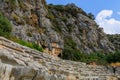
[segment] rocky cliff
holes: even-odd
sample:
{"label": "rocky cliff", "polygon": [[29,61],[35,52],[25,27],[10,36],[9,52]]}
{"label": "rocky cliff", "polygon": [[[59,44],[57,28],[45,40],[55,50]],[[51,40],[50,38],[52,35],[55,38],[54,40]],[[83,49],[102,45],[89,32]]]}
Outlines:
{"label": "rocky cliff", "polygon": [[102,29],[103,28],[99,28],[95,21],[94,21],[92,17],[87,14],[80,8],[79,8],[73,4],[69,4],[65,6],[59,5],[53,6],[55,5],[46,5],[45,1],[43,0],[0,0],[0,10],[11,22],[13,26],[12,35],[23,40],[31,42],[34,42],[40,45],[44,48],[44,52],[46,52],[52,55],[57,56],[62,52],[64,48],[69,47],[73,49],[78,50],[83,53],[102,52],[106,53],[115,51],[114,50],[114,46],[110,43]]}
{"label": "rocky cliff", "polygon": [[[39,44],[40,46],[44,48],[44,52],[43,53],[18,44],[7,39],[2,37],[0,37],[0,80],[89,80],[87,79],[94,80],[120,80],[120,67],[101,66],[93,65],[87,65],[86,63],[70,61],[68,60],[63,60],[57,57],[54,57],[60,55],[64,49],[78,50],[83,53],[101,52],[105,53],[112,52],[115,50],[114,46],[109,41],[106,35],[103,31],[101,27],[100,29],[94,20],[93,21],[94,17],[90,15],[85,13],[81,8],[79,8],[73,4],[69,4],[65,6],[61,5],[46,5],[46,4],[45,0],[0,0],[0,11],[4,16],[8,18],[12,25],[12,39],[16,38],[21,39],[25,41],[32,42]],[[1,13],[0,16],[1,18]],[[48,53],[50,54],[45,54]]]}
{"label": "rocky cliff", "polygon": [[120,50],[120,34],[111,35],[109,34],[107,35],[110,42],[114,45],[116,50]]}
{"label": "rocky cliff", "polygon": [[70,61],[68,60],[63,60],[56,57],[54,57],[48,54],[39,52],[35,50],[25,47],[13,42],[2,37],[0,37],[0,80],[89,80],[120,80],[120,67],[112,67],[108,66],[106,67],[104,66],[88,65],[86,63]]}

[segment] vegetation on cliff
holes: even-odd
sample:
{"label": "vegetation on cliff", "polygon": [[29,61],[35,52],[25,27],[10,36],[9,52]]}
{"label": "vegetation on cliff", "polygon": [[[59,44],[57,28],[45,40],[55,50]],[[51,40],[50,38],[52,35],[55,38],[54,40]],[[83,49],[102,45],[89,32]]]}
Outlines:
{"label": "vegetation on cliff", "polygon": [[9,20],[5,17],[4,17],[2,13],[0,11],[0,36],[9,37],[11,35],[12,27],[12,26]]}
{"label": "vegetation on cliff", "polygon": [[24,46],[26,46],[37,50],[43,52],[43,48],[38,45],[39,44],[29,42],[19,39],[16,38],[11,35],[12,30],[12,26],[9,20],[1,13],[0,14],[0,36],[3,36],[18,43]]}
{"label": "vegetation on cliff", "polygon": [[37,44],[33,42],[29,42],[19,39],[15,37],[10,38],[11,40],[20,44],[24,46],[26,46],[33,49],[37,50],[41,52],[43,52],[43,48]]}
{"label": "vegetation on cliff", "polygon": [[[113,53],[109,52],[105,53],[105,51],[95,51],[88,54],[81,51],[81,49],[78,49],[76,46],[80,43],[76,43],[76,42],[70,35],[66,35],[68,36],[65,36],[64,41],[64,48],[62,53],[63,54],[59,56],[63,59],[64,59],[76,61],[80,61],[88,63],[95,62],[96,64],[100,64],[105,65],[110,63],[119,61],[119,58],[115,59],[114,56],[119,54],[120,52],[115,52]],[[63,31],[63,25],[60,23],[63,23],[63,21],[66,26],[67,32],[69,32],[69,34],[74,33],[73,31],[76,25],[75,24],[78,24],[80,23],[77,23],[77,20],[76,21],[74,25],[74,22],[71,23],[73,24],[67,24],[70,22],[68,22],[70,18],[77,19],[77,15],[80,14],[81,14],[91,19],[92,20],[96,19],[95,18],[93,14],[92,13],[88,13],[88,14],[81,9],[82,8],[78,8],[73,4],[69,4],[65,6],[61,5],[57,5],[49,4],[48,7],[48,15],[46,17],[50,19],[54,27],[52,28],[56,31],[62,35],[64,35],[62,29]],[[83,29],[80,29],[80,34],[76,36],[84,37],[83,36]],[[86,21],[83,19],[84,22],[82,23],[81,24],[87,24],[87,27],[89,23],[90,25],[89,21],[86,20]],[[94,44],[93,46],[94,42],[87,45],[87,46],[91,48],[95,46]],[[86,38],[86,40],[83,40],[79,38],[81,41],[81,42],[86,44],[90,42],[84,42],[89,38]],[[102,34],[102,37],[100,32],[99,38],[101,36],[101,38],[100,39],[105,37],[103,36],[106,34]],[[82,48],[86,45],[82,45],[82,47],[80,48]],[[96,27],[97,28],[99,28],[97,24]],[[86,26],[83,25],[84,29]],[[92,23],[92,27],[93,29],[93,25]],[[90,32],[89,30],[86,31]],[[100,43],[97,44],[100,45]],[[102,43],[102,44],[106,45],[103,43]],[[80,21],[82,22],[82,20]]]}
{"label": "vegetation on cliff", "polygon": [[[102,52],[96,52],[88,54],[82,53],[81,52],[81,51],[76,48],[76,43],[70,38],[65,38],[65,43],[63,51],[61,58],[64,59],[68,60],[79,61],[87,63],[91,63],[94,62],[99,65],[107,65],[108,64],[120,62],[120,51],[119,50],[114,52],[115,53],[110,53],[106,54]],[[112,36],[111,35],[111,39],[117,38],[116,37],[118,38],[118,35],[114,35],[114,38],[112,38]],[[110,39],[110,34],[109,37]]]}
{"label": "vegetation on cliff", "polygon": [[108,65],[108,64],[120,62],[120,51],[117,51],[113,53],[108,54],[93,52],[95,53],[86,54],[82,53],[78,50],[76,50],[68,48],[66,50],[66,47],[63,51],[63,55],[62,58],[65,59],[70,60],[83,62],[88,63],[93,63],[94,62],[98,65]]}
{"label": "vegetation on cliff", "polygon": [[119,50],[120,48],[120,34],[115,34],[111,35],[113,34],[108,34],[107,36],[110,42],[114,45],[116,50]]}

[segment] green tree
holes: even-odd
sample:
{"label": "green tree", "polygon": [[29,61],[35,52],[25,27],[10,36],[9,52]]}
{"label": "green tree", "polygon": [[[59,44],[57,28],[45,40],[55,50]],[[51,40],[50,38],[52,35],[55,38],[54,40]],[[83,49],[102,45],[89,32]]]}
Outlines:
{"label": "green tree", "polygon": [[120,51],[116,51],[115,53],[111,54],[108,55],[106,59],[108,63],[109,61],[109,63],[116,62],[120,62]]}

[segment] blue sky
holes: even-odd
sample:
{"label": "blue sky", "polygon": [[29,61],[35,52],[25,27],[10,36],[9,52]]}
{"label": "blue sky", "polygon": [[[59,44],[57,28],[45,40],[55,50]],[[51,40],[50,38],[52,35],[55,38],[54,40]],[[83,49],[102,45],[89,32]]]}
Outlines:
{"label": "blue sky", "polygon": [[[120,0],[46,0],[49,5],[49,3],[56,4],[62,4],[64,5],[70,3],[74,3],[79,7],[81,8],[88,13],[90,12],[94,14],[96,18],[96,22],[101,26],[99,27],[103,27],[104,28],[104,32],[110,34],[115,34],[119,33],[120,35]],[[100,19],[102,16],[102,20]]]}

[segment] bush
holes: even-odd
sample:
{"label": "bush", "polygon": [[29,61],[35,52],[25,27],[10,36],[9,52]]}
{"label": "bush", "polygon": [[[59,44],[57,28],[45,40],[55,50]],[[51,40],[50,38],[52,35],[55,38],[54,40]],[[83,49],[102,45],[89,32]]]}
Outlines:
{"label": "bush", "polygon": [[63,52],[63,56],[62,54],[61,58],[69,60],[78,61],[82,60],[81,59],[81,55],[82,55],[80,51],[76,49],[76,43],[70,38],[65,38],[65,42]]}
{"label": "bush", "polygon": [[67,37],[69,38],[65,38],[65,49],[67,47],[72,49],[76,49],[76,45],[78,45],[71,39],[73,38]]}
{"label": "bush", "polygon": [[54,9],[61,12],[64,12],[64,6],[62,5],[54,5]]}
{"label": "bush", "polygon": [[0,36],[9,37],[11,35],[12,27],[11,23],[10,22],[7,18],[2,15],[2,13],[0,13]]}
{"label": "bush", "polygon": [[38,45],[39,44],[33,43],[32,43],[18,39],[16,42],[24,46],[31,47],[29,48],[35,49],[41,52],[43,52],[43,48]]}
{"label": "bush", "polygon": [[94,20],[95,18],[93,14],[92,13],[88,13],[88,15],[87,15],[89,18]]}
{"label": "bush", "polygon": [[67,20],[67,17],[63,16],[65,17],[61,17],[61,20],[65,22],[66,24]]}
{"label": "bush", "polygon": [[19,16],[15,14],[12,14],[13,19],[17,22],[19,22]]}
{"label": "bush", "polygon": [[116,51],[115,53],[107,55],[107,58],[106,59],[108,63],[111,63],[120,62],[120,51]]}
{"label": "bush", "polygon": [[10,0],[11,5],[12,4],[15,4],[16,0]]}
{"label": "bush", "polygon": [[87,54],[82,53],[78,50],[69,48],[70,47],[65,47],[63,51],[63,55],[62,58],[64,59],[76,61],[82,61],[80,62],[90,63],[94,62],[98,65],[107,65],[107,64],[120,62],[120,52],[118,51],[117,51],[114,53],[109,54],[105,55],[104,53],[98,53],[98,52]]}
{"label": "bush", "polygon": [[48,14],[45,16],[51,20],[55,19],[54,15],[53,14],[49,8],[48,10]]}
{"label": "bush", "polygon": [[91,63],[94,62],[98,65],[107,65],[108,63],[106,59],[106,56],[103,54],[97,53],[85,54],[80,52],[80,50],[75,49],[65,48],[63,51],[63,53],[62,58],[65,59],[70,60],[83,62],[87,63]]}
{"label": "bush", "polygon": [[72,32],[73,28],[74,30],[74,25],[70,24],[67,24],[68,32]]}
{"label": "bush", "polygon": [[52,23],[54,27],[53,28],[56,32],[61,33],[62,32],[62,28],[60,27],[62,27],[59,22],[61,20],[59,20],[55,18],[55,19],[52,20]]}
{"label": "bush", "polygon": [[69,49],[70,48],[65,48],[63,51],[62,59],[63,58],[64,59],[76,61],[80,61],[81,59],[81,54],[79,50]]}
{"label": "bush", "polygon": [[69,60],[77,61],[86,62],[84,63],[89,63],[94,62],[99,65],[104,65],[108,64],[107,60],[106,59],[106,55],[103,53],[99,53],[97,52],[88,54],[82,53],[81,52],[81,51],[76,48],[76,44],[73,40],[69,38],[65,38],[65,43],[62,56],[61,57],[61,58]]}
{"label": "bush", "polygon": [[9,0],[10,7],[12,10],[16,9],[16,0]]}
{"label": "bush", "polygon": [[26,10],[27,12],[27,8],[25,7],[27,7],[24,3],[24,2],[19,1],[19,6],[21,9],[22,10],[25,12]]}
{"label": "bush", "polygon": [[43,52],[43,48],[37,44],[35,43],[28,42],[17,38],[16,37],[12,37],[9,39],[20,44],[24,46],[26,46],[39,51],[42,52]]}

